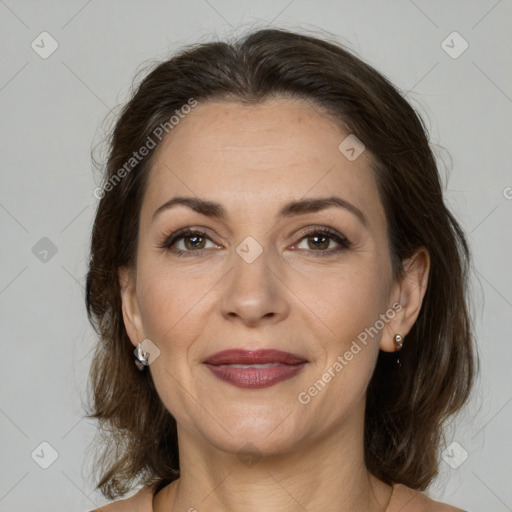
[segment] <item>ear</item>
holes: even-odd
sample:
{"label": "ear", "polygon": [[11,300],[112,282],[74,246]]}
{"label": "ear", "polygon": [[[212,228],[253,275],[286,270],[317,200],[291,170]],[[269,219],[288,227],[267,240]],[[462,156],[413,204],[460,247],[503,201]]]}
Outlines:
{"label": "ear", "polygon": [[118,276],[121,290],[122,308],[123,317],[125,328],[132,344],[136,347],[145,338],[142,326],[142,321],[136,295],[135,271],[127,267],[120,267],[118,270]]}
{"label": "ear", "polygon": [[[404,338],[409,333],[419,314],[427,287],[430,264],[430,256],[427,248],[421,247],[413,256],[403,262],[404,274],[401,280],[394,285],[391,295],[392,300],[392,304],[400,304],[396,307],[392,307],[395,311],[395,316],[386,325],[381,338],[380,349],[386,352],[393,352],[397,350],[394,341],[395,334],[399,334]],[[405,338],[404,343],[408,342]]]}

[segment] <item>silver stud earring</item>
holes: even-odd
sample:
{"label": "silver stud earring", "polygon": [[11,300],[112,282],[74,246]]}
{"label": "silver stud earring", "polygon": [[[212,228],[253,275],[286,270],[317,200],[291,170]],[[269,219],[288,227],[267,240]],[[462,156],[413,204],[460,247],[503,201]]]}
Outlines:
{"label": "silver stud earring", "polygon": [[136,348],[135,348],[134,352],[136,359],[134,360],[135,364],[139,371],[144,371],[147,366],[149,366],[149,358],[150,354],[142,349],[141,343],[140,342]]}
{"label": "silver stud earring", "polygon": [[398,334],[397,333],[394,337],[394,343],[396,348],[397,358],[397,363],[400,367],[401,365],[401,364],[399,360],[399,355],[401,350],[403,346],[403,339],[402,335]]}

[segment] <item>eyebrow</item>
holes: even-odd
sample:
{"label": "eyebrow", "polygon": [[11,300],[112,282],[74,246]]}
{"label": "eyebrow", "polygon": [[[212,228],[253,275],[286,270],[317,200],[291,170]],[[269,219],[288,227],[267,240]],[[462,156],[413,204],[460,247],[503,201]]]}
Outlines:
{"label": "eyebrow", "polygon": [[[366,227],[368,227],[368,222],[361,210],[349,202],[341,198],[334,196],[324,198],[315,198],[292,201],[284,205],[277,214],[277,218],[287,218],[298,215],[317,212],[328,208],[335,207],[343,208],[353,214]],[[174,207],[180,205],[185,206],[204,216],[225,220],[227,217],[227,213],[224,207],[219,203],[192,197],[179,196],[171,199],[155,210],[152,217],[152,221],[161,213]]]}

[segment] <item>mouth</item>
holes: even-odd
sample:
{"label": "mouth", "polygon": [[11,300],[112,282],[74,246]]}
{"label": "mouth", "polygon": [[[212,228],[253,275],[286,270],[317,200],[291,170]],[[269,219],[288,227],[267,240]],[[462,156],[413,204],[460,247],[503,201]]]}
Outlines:
{"label": "mouth", "polygon": [[273,349],[252,351],[237,349],[222,351],[212,355],[203,362],[216,378],[238,387],[248,389],[266,388],[293,377],[299,373],[308,362],[306,359],[294,354]]}

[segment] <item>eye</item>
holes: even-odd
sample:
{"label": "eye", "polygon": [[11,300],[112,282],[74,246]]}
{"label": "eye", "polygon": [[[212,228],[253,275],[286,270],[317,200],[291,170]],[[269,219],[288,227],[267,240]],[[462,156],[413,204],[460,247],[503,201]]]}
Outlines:
{"label": "eye", "polygon": [[[320,228],[320,227],[305,233],[301,233],[301,242],[294,247],[307,250],[311,253],[317,253],[315,256],[329,255],[347,249],[351,246],[351,242],[347,238],[336,231],[328,228]],[[332,246],[334,242],[335,247]]]}
{"label": "eye", "polygon": [[[351,242],[344,236],[332,229],[323,227],[317,227],[314,229],[300,234],[300,242],[292,248],[295,249],[301,249],[307,251],[315,256],[327,256],[341,251],[347,249],[351,246]],[[166,236],[159,247],[174,253],[179,256],[187,256],[202,255],[204,250],[211,248],[220,248],[210,240],[205,231],[198,229],[184,228]],[[210,248],[206,245],[210,243]]]}
{"label": "eye", "polygon": [[210,240],[204,231],[196,229],[184,228],[165,237],[164,241],[159,246],[160,248],[168,250],[175,253],[179,256],[183,256],[189,253],[202,254],[204,249],[210,248],[205,245],[210,242],[215,249],[219,247]]}

